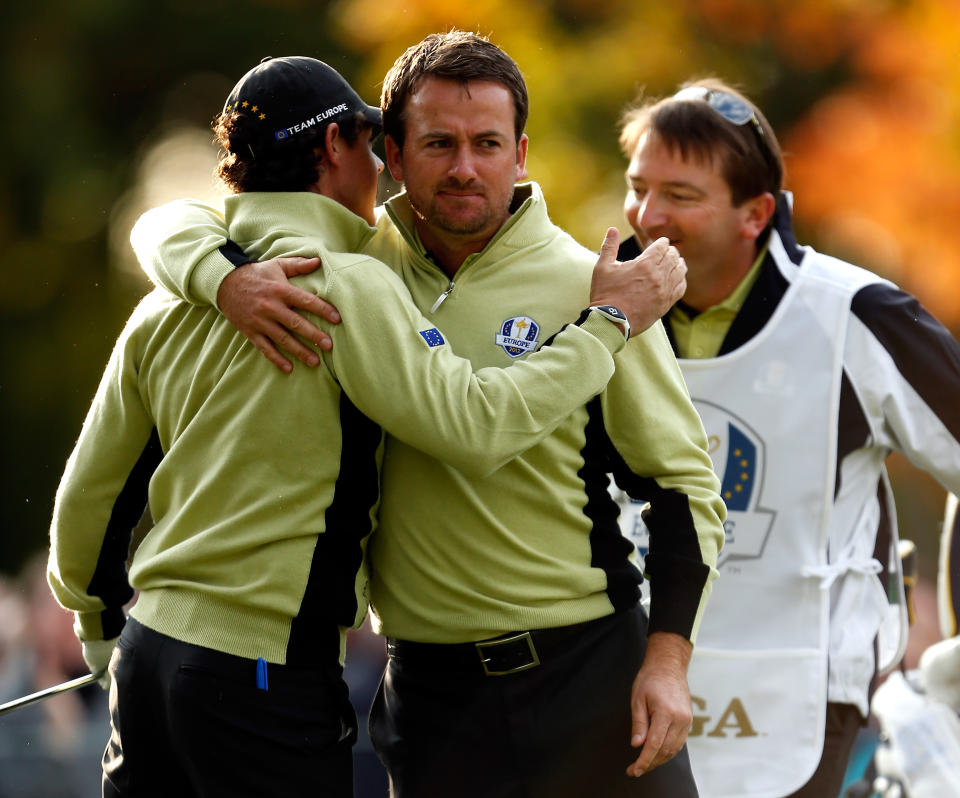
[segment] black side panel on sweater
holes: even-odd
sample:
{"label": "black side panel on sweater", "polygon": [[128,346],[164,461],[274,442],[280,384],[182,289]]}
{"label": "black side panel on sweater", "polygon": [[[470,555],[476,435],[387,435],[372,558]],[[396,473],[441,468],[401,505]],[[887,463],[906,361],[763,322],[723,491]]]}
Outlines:
{"label": "black side panel on sweater", "polygon": [[[341,461],[333,499],[325,514],[326,531],[318,536],[312,560],[309,578],[297,617],[292,622],[286,660],[288,665],[305,666],[330,661],[331,652],[339,656],[339,626],[352,626],[357,610],[355,579],[362,560],[362,542],[372,531],[371,512],[379,497],[379,472],[375,456],[383,435],[381,428],[361,413],[342,392],[340,399]],[[309,470],[309,462],[302,465]]]}
{"label": "black side panel on sweater", "polygon": [[123,607],[134,595],[127,578],[126,562],[133,531],[142,517],[147,504],[149,481],[164,456],[155,427],[141,454],[129,475],[113,507],[95,569],[87,590],[87,594],[99,597],[106,606],[101,615],[101,622],[105,640],[119,635],[125,622]]}
{"label": "black side panel on sweater", "polygon": [[628,558],[634,545],[622,535],[618,521],[619,509],[609,492],[609,475],[612,465],[610,456],[613,448],[605,429],[599,396],[587,404],[588,420],[585,431],[586,439],[581,454],[585,463],[577,475],[583,480],[587,500],[583,511],[592,523],[590,535],[591,555],[591,566],[602,569],[607,577],[607,594],[616,611],[632,608],[639,599],[639,587],[643,576]]}
{"label": "black side panel on sweater", "polygon": [[242,249],[238,244],[228,239],[219,249],[220,254],[235,267],[239,267],[252,262],[252,260]]}
{"label": "black side panel on sweater", "polygon": [[645,558],[644,568],[651,578],[651,594],[656,593],[659,598],[651,604],[649,633],[666,630],[690,636],[703,590],[710,575],[710,568],[703,562],[697,533],[687,496],[679,491],[662,488],[654,479],[637,475],[631,470],[604,432],[608,468],[618,486],[635,499],[650,501],[650,508],[643,514],[644,521],[650,533],[648,553]]}

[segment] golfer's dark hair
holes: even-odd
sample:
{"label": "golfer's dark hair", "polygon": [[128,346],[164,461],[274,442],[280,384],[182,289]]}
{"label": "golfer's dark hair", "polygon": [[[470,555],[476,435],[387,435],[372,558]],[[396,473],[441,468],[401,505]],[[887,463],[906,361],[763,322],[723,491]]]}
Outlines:
{"label": "golfer's dark hair", "polygon": [[649,132],[669,149],[685,159],[692,158],[708,163],[715,157],[720,158],[725,179],[731,190],[733,204],[738,205],[767,191],[776,198],[781,190],[784,172],[781,149],[771,126],[762,113],[745,95],[718,79],[705,78],[686,83],[683,87],[699,86],[737,96],[751,107],[763,131],[762,138],[752,123],[737,125],[725,119],[705,102],[668,98],[644,100],[627,109],[621,118],[619,143],[624,154],[628,159],[632,157],[642,135]]}
{"label": "golfer's dark hair", "polygon": [[381,105],[385,135],[390,136],[398,146],[402,147],[405,138],[404,113],[409,97],[415,93],[421,81],[428,76],[457,81],[464,85],[469,81],[488,81],[501,84],[511,92],[515,111],[514,127],[516,141],[523,134],[529,111],[529,102],[526,84],[517,64],[502,50],[486,38],[475,33],[453,29],[446,33],[429,35],[416,45],[410,47],[398,58],[385,77],[381,94]]}
{"label": "golfer's dark hair", "polygon": [[[304,191],[318,180],[322,166],[322,156],[318,155],[317,149],[322,147],[327,126],[264,144],[262,134],[251,115],[232,111],[215,118],[213,125],[215,140],[222,149],[215,173],[234,193],[258,191],[270,192],[293,191]],[[370,126],[361,113],[337,120],[340,136],[352,146],[362,132]]]}

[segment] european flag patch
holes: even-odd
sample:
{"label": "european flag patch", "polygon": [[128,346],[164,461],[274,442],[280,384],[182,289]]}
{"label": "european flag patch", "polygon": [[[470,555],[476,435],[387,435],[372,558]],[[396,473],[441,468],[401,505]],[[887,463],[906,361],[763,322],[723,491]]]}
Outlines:
{"label": "european flag patch", "polygon": [[442,346],[445,342],[440,331],[436,328],[431,328],[431,329],[420,331],[420,334],[430,347]]}

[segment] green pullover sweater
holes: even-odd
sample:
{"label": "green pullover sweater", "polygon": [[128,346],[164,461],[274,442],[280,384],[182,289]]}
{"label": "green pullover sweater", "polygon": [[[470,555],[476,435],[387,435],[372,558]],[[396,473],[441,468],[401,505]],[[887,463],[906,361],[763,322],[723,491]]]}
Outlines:
{"label": "green pullover sweater", "polygon": [[[375,627],[391,637],[445,643],[479,640],[509,631],[559,626],[597,618],[636,604],[640,577],[633,563],[633,547],[619,533],[617,508],[608,493],[609,473],[631,496],[649,500],[650,551],[644,562],[651,589],[650,631],[673,631],[693,640],[708,597],[723,536],[724,507],[706,448],[706,437],[660,322],[632,340],[616,357],[616,372],[603,393],[577,407],[551,434],[491,474],[480,478],[400,440],[389,440],[384,461],[379,529],[371,542],[371,587]],[[452,282],[424,249],[414,229],[412,209],[403,193],[388,202],[364,251],[389,264],[400,275],[424,316],[443,328],[456,352],[479,368],[522,360],[586,305],[595,256],[550,222],[541,192],[533,183],[517,186],[511,217],[482,251],[468,257]],[[150,212],[135,246],[152,278],[194,301],[212,303],[231,265],[218,250],[228,236],[215,211],[199,204],[178,202]]]}
{"label": "green pullover sweater", "polygon": [[[376,518],[384,428],[398,442],[417,446],[479,479],[546,435],[571,412],[601,389],[613,372],[612,354],[625,346],[621,331],[598,314],[583,314],[580,326],[570,325],[544,351],[509,369],[473,370],[469,362],[454,355],[442,331],[418,312],[402,282],[382,263],[356,253],[375,230],[338,203],[315,193],[234,195],[226,200],[226,224],[230,237],[259,259],[288,253],[322,257],[323,269],[296,282],[336,303],[346,317],[341,325],[325,325],[335,342],[319,368],[280,373],[214,309],[189,304],[157,289],[139,304],[119,338],[60,484],[52,523],[49,581],[60,603],[76,612],[76,631],[83,640],[110,639],[119,633],[133,588],[141,592],[131,614],[148,627],[183,641],[267,662],[306,665],[343,648],[345,629],[360,623],[367,609],[366,543]],[[126,573],[130,536],[148,499],[154,526],[139,544]]]}

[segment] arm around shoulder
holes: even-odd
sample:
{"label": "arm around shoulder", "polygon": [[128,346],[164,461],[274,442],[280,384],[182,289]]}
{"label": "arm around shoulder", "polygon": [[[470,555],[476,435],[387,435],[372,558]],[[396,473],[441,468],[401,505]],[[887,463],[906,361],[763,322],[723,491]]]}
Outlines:
{"label": "arm around shoulder", "polygon": [[180,199],[154,208],[141,215],[131,232],[130,240],[142,268],[151,280],[177,296],[194,304],[216,306],[217,293],[224,278],[231,273],[235,265],[222,251],[228,241],[226,224],[220,210],[198,200]]}
{"label": "arm around shoulder", "polygon": [[384,265],[375,262],[339,272],[329,284],[329,292],[348,322],[331,329],[335,346],[323,355],[355,406],[397,438],[468,473],[485,476],[545,437],[575,409],[600,392],[614,371],[612,352],[624,347],[623,335],[611,321],[592,313],[584,315],[578,324],[570,324],[546,347],[507,368],[483,368],[474,373],[471,362],[455,355],[441,330],[419,313],[402,282]]}

